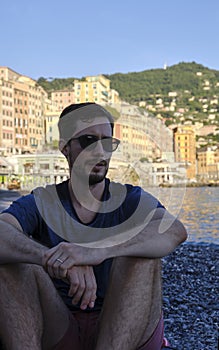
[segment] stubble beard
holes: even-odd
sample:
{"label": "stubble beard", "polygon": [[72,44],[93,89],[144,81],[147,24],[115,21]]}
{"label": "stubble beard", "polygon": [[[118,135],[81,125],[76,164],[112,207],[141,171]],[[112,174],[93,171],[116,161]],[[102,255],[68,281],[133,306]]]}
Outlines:
{"label": "stubble beard", "polygon": [[78,167],[74,167],[72,163],[71,165],[72,162],[69,163],[72,175],[74,175],[72,176],[78,179],[78,180],[86,185],[88,182],[89,186],[93,186],[103,181],[105,178],[108,172],[108,166],[105,166],[105,169],[102,169],[102,171],[96,171],[92,169],[90,173],[91,174],[86,173],[85,168],[81,166],[80,168]]}
{"label": "stubble beard", "polygon": [[103,181],[105,178],[107,174],[108,170],[108,168],[106,168],[104,172],[105,173],[98,174],[100,173],[91,172],[91,174],[89,176],[89,186],[92,186],[97,184]]}

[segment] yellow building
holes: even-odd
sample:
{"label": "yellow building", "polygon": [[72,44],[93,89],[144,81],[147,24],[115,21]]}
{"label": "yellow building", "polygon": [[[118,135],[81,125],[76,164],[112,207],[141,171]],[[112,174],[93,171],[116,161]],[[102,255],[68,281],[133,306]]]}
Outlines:
{"label": "yellow building", "polygon": [[49,111],[47,111],[45,115],[44,125],[45,139],[45,149],[48,148],[48,149],[52,148],[54,149],[58,148],[59,134],[58,127],[59,115],[60,115],[59,111],[55,112]]}
{"label": "yellow building", "polygon": [[210,180],[215,181],[219,180],[219,149],[214,150],[210,147],[206,147],[199,150],[198,149],[197,156],[197,174],[200,181],[208,181]]}
{"label": "yellow building", "polygon": [[0,66],[0,79],[7,81],[16,81],[20,76],[20,74],[9,68],[4,66]]}
{"label": "yellow building", "polygon": [[175,161],[180,163],[184,163],[186,167],[187,171],[187,178],[191,180],[191,179],[195,179],[196,175],[196,144],[195,133],[191,125],[187,126],[188,125],[184,126],[180,126],[175,129],[174,130],[174,143]]}
{"label": "yellow building", "polygon": [[80,80],[75,80],[74,83],[75,99],[75,103],[94,102],[103,105],[107,104],[111,102],[114,103],[111,101],[114,97],[118,100],[118,92],[117,95],[114,89],[114,93],[111,89],[110,91],[110,80],[106,78],[102,75],[97,75],[99,76],[87,76],[84,81]]}
{"label": "yellow building", "polygon": [[67,105],[74,103],[94,102],[102,105],[109,104],[120,104],[119,93],[115,90],[110,88],[110,80],[106,78],[102,75],[96,76],[88,76],[81,80],[75,80],[72,89],[66,89],[55,91],[51,93],[51,100],[56,106],[59,111],[63,110]]}

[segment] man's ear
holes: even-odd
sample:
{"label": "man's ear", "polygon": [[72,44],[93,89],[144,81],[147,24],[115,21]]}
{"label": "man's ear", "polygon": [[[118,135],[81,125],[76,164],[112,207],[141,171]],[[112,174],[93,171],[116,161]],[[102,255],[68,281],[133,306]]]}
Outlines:
{"label": "man's ear", "polygon": [[66,158],[68,154],[67,144],[65,140],[64,139],[60,139],[59,142],[59,149],[63,154]]}

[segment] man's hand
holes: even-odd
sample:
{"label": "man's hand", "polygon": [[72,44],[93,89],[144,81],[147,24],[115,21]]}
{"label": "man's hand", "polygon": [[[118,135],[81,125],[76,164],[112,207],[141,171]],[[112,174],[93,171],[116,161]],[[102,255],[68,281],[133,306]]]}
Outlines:
{"label": "man's hand", "polygon": [[93,308],[96,299],[96,295],[97,285],[92,266],[74,266],[68,270],[67,274],[67,278],[70,284],[70,287],[68,295],[72,298],[72,304],[76,304],[80,301],[80,309],[85,310],[88,306]]}
{"label": "man's hand", "polygon": [[47,271],[52,276],[59,278],[65,278],[68,270],[74,266],[88,265],[90,266],[97,265],[107,258],[105,255],[105,249],[83,247],[79,245],[72,243],[68,243],[62,242],[56,246],[46,251],[42,259],[42,264]]}
{"label": "man's hand", "polygon": [[80,303],[80,307],[83,311],[88,306],[93,308],[96,297],[97,286],[92,265],[96,265],[103,261],[96,253],[100,253],[101,249],[88,248],[79,246],[72,243],[60,243],[60,244],[46,251],[43,256],[42,263],[49,275],[53,278],[62,279],[70,283],[69,296],[73,297],[72,302],[74,304]]}
{"label": "man's hand", "polygon": [[70,284],[68,296],[72,297],[72,304],[78,304],[81,300],[80,307],[84,311],[88,306],[93,309],[96,298],[97,285],[95,277],[92,266],[73,266],[67,270],[63,269],[54,269],[54,270],[50,267],[47,268],[47,272],[49,273],[50,277],[55,278],[62,279],[66,282]]}

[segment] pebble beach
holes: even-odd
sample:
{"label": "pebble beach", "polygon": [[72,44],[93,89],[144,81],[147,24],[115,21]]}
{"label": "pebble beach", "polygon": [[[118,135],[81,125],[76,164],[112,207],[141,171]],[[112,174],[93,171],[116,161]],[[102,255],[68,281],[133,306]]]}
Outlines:
{"label": "pebble beach", "polygon": [[180,350],[218,350],[219,304],[219,245],[208,243],[186,242],[179,247],[170,255],[162,259],[163,267],[163,297],[165,328],[165,335],[171,344],[171,349]]}

